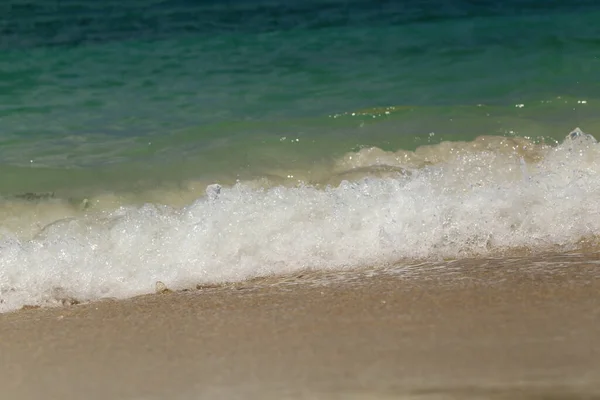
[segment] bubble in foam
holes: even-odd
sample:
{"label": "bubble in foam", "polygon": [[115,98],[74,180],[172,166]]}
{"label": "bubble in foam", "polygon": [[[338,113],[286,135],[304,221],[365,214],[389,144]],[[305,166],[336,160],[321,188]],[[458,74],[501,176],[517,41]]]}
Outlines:
{"label": "bubble in foam", "polygon": [[567,137],[567,139],[576,140],[574,139],[586,138],[591,139],[595,141],[595,137],[594,139],[593,136],[586,134],[578,127],[571,131]]}
{"label": "bubble in foam", "polygon": [[207,198],[210,200],[216,200],[220,193],[222,188],[221,185],[217,184],[212,184],[208,186],[207,185],[206,192]]}

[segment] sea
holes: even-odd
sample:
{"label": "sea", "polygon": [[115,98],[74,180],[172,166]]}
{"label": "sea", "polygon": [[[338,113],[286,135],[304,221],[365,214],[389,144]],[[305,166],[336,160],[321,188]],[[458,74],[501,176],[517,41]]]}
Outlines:
{"label": "sea", "polygon": [[292,274],[302,271],[346,271],[480,258],[541,257],[545,254],[596,254],[600,249],[600,78],[600,2],[594,0],[143,0],[6,0],[0,3],[0,313],[28,306],[49,306],[111,298],[122,299],[166,289],[175,290]]}

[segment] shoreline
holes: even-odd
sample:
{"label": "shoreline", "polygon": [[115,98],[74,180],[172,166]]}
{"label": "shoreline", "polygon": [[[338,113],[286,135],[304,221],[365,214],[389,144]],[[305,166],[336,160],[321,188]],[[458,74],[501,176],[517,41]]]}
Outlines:
{"label": "shoreline", "polygon": [[600,395],[600,318],[600,266],[590,263],[552,269],[481,268],[475,265],[463,265],[450,274],[422,274],[412,277],[380,274],[348,282],[264,286],[252,285],[147,295],[125,300],[108,300],[67,307],[23,310],[0,315],[0,386],[7,399],[59,398],[63,399],[334,398],[527,398],[594,398]]}

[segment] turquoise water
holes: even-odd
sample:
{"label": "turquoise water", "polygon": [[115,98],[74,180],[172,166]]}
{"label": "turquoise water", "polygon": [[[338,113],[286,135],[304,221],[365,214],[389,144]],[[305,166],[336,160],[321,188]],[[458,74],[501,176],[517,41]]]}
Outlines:
{"label": "turquoise water", "polygon": [[[597,115],[600,90],[600,5],[595,1],[510,1],[498,2],[325,0],[319,1],[105,1],[26,2],[9,0],[0,6],[0,168],[4,177],[0,183],[1,194],[73,189],[94,190],[121,190],[195,179],[225,181],[266,176],[273,170],[308,170],[364,146],[377,146],[387,150],[412,149],[419,145],[444,140],[470,140],[481,134],[563,138],[576,125],[591,133],[600,126]],[[351,115],[357,110],[396,106],[402,111],[370,117]],[[300,139],[292,145],[284,139]]]}
{"label": "turquoise water", "polygon": [[366,0],[214,1],[35,1],[9,0],[0,3],[0,313],[27,305],[44,305],[151,293],[158,287],[177,289],[301,271],[411,265],[471,257],[600,251],[600,106],[600,3],[596,1],[383,1]]}

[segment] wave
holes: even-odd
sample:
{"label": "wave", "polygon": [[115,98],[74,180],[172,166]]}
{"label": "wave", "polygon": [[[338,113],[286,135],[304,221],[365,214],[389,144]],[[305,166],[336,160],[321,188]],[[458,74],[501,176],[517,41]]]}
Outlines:
{"label": "wave", "polygon": [[595,138],[576,129],[559,145],[536,144],[525,139],[488,136],[469,142],[445,142],[408,151],[386,152],[372,147],[340,157],[324,184],[271,185],[268,181],[242,182],[229,186],[214,184],[205,186],[205,193],[182,207],[168,206],[164,200],[137,206],[112,201],[103,207],[94,206],[96,198],[70,203],[49,197],[5,199],[0,208],[0,311],[14,310],[25,305],[54,305],[67,298],[88,301],[109,297],[122,298],[154,292],[157,281],[172,289],[190,288],[200,284],[231,282],[304,270],[335,270],[388,265],[407,261],[486,256],[522,248],[530,252],[576,250],[594,243],[600,232],[600,149]]}

